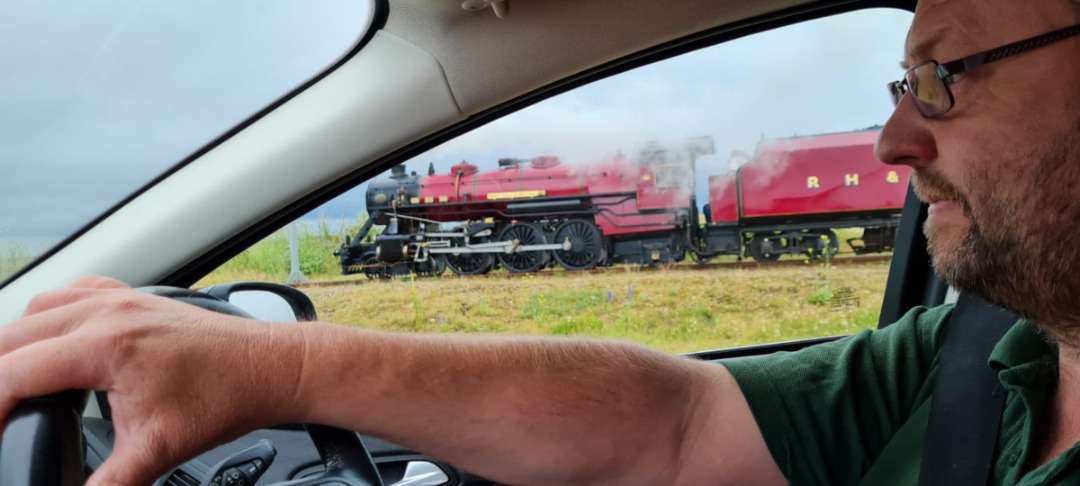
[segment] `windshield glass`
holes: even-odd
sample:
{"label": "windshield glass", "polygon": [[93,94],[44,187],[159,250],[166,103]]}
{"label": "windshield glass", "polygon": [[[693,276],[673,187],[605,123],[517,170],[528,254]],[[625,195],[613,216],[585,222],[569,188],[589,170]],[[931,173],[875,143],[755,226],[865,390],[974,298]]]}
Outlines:
{"label": "windshield glass", "polygon": [[331,65],[359,41],[372,16],[371,0],[309,0],[302,2],[219,1],[105,0],[90,2],[52,1],[0,3],[0,138],[0,282],[189,155]]}

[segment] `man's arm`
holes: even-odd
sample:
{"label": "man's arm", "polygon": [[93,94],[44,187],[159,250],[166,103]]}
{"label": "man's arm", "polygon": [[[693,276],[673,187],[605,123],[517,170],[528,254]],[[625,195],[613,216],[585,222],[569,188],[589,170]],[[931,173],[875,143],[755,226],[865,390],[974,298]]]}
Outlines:
{"label": "man's arm", "polygon": [[305,324],[309,343],[301,393],[309,396],[298,401],[310,404],[306,419],[367,433],[406,445],[487,477],[512,484],[717,484],[725,481],[759,484],[783,482],[736,382],[723,366],[672,356],[631,344],[566,339],[496,338],[392,334],[348,329],[322,324]]}
{"label": "man's arm", "polygon": [[783,483],[738,386],[724,367],[666,355],[633,345],[593,341],[517,338],[469,338],[378,333],[315,323],[292,325],[261,323],[212,313],[185,304],[136,292],[113,280],[92,278],[34,299],[23,318],[0,331],[0,417],[6,417],[19,399],[75,388],[108,391],[117,437],[114,452],[88,485],[145,484],[199,452],[257,428],[294,421],[323,423],[382,437],[440,458],[472,472],[511,484],[652,484]]}

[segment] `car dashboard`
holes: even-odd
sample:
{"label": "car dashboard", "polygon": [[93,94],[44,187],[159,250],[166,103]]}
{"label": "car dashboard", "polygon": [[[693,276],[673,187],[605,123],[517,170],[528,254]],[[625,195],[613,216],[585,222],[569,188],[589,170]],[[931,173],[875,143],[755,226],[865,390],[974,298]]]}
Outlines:
{"label": "car dashboard", "polygon": [[[302,425],[289,424],[277,427],[257,430],[207,451],[175,468],[155,482],[153,486],[197,486],[205,483],[215,464],[265,439],[272,443],[276,452],[274,459],[254,483],[238,480],[231,483],[236,486],[269,485],[313,476],[323,471],[323,461]],[[361,437],[371,455],[386,486],[489,486],[499,484],[457,469],[450,465],[395,444],[372,437]],[[115,433],[111,422],[103,419],[83,417],[84,452],[87,474],[97,469],[111,453],[115,439]]]}

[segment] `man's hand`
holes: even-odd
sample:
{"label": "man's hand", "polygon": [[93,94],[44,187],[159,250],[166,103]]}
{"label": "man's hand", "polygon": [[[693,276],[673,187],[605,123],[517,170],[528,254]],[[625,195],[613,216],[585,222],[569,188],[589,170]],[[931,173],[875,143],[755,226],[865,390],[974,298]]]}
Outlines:
{"label": "man's hand", "polygon": [[21,319],[0,330],[0,422],[5,420],[19,400],[72,389],[90,389],[108,392],[117,437],[112,455],[88,482],[90,486],[148,484],[178,464],[204,450],[254,429],[299,419],[301,414],[296,387],[301,377],[304,342],[303,326],[274,325],[210,312],[193,306],[139,292],[117,281],[99,277],[83,278],[64,289],[35,296]]}
{"label": "man's hand", "polygon": [[737,484],[783,484],[784,480],[767,449],[737,384],[723,366],[671,356],[631,344],[572,339],[425,336],[374,332],[316,323],[293,325],[268,324],[209,312],[193,306],[139,292],[111,279],[90,278],[34,299],[23,318],[0,331],[0,417],[6,417],[20,399],[72,389],[107,390],[117,436],[113,454],[88,482],[92,486],[147,485],[174,466],[208,448],[257,428],[288,422],[318,423],[374,435],[444,460],[489,479],[512,484]]}

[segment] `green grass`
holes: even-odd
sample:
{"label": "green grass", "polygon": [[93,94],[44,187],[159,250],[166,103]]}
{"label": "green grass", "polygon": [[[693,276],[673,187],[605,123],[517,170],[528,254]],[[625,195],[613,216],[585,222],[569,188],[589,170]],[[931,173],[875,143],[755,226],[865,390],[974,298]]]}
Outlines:
{"label": "green grass", "polygon": [[[844,334],[876,326],[888,269],[887,262],[853,266],[818,266],[746,269],[713,269],[702,271],[609,272],[602,274],[557,274],[543,278],[529,275],[497,278],[445,278],[364,282],[342,286],[305,288],[318,305],[323,320],[344,325],[404,332],[471,333],[579,336],[630,340],[671,352],[685,352]],[[850,297],[840,304],[835,300],[837,294]]]}
{"label": "green grass", "polygon": [[28,250],[24,246],[17,244],[0,245],[0,281],[6,279],[34,260],[35,255]]}
{"label": "green grass", "polygon": [[[233,258],[200,281],[196,286],[205,286],[234,281],[251,280],[283,282],[290,273],[290,262],[287,229],[281,229]],[[315,228],[300,226],[298,230],[298,240],[300,269],[310,281],[327,281],[341,278],[339,261],[332,253],[342,245],[345,233],[354,236],[365,219],[362,215],[355,223],[344,228],[330,227],[330,223],[324,219],[319,221]]]}

